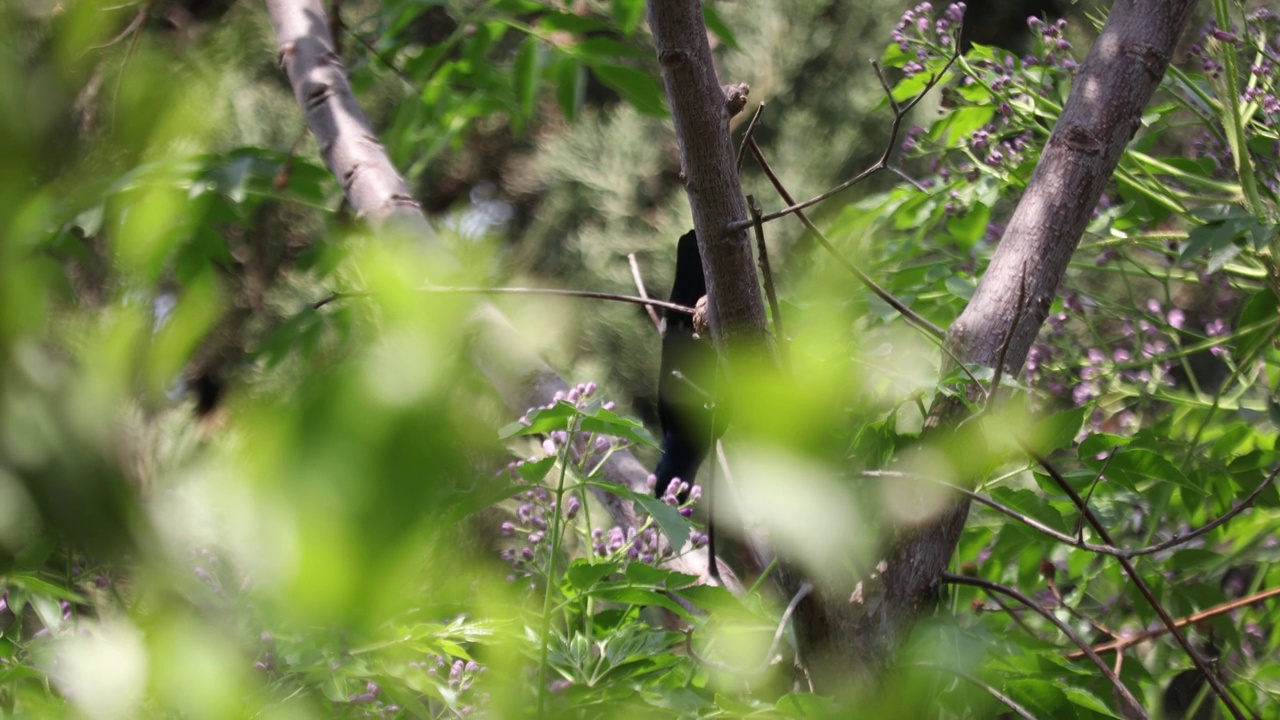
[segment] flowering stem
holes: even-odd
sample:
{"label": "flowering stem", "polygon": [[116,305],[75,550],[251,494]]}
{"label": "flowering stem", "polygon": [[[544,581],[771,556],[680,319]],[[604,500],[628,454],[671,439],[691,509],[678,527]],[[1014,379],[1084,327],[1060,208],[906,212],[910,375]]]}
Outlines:
{"label": "flowering stem", "polygon": [[544,717],[548,690],[549,650],[551,630],[552,598],[554,590],[559,584],[556,577],[556,562],[562,537],[563,503],[567,470],[571,461],[570,450],[580,415],[574,413],[567,424],[568,438],[562,447],[553,513],[551,521],[551,538],[545,574],[544,605],[542,615],[542,625],[538,692],[537,697],[538,717]]}

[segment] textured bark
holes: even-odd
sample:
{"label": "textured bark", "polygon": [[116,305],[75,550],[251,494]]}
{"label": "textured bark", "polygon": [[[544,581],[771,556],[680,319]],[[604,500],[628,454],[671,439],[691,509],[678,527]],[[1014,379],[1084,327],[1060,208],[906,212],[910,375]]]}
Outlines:
{"label": "textured bark", "polygon": [[747,211],[737,172],[736,155],[730,138],[728,122],[732,115],[731,101],[741,107],[745,86],[733,85],[730,98],[717,79],[699,0],[649,0],[648,15],[680,150],[682,178],[689,197],[706,277],[713,334],[720,346],[750,348],[768,344],[763,301],[756,275],[749,234],[746,230],[726,231],[731,222],[747,220]]}
{"label": "textured bark", "polygon": [[326,13],[320,0],[266,0],[279,48],[279,60],[289,79],[297,100],[318,143],[325,164],[340,182],[347,200],[361,218],[376,226],[391,225],[423,238],[434,238],[434,233],[402,177],[397,171],[353,94],[345,71],[329,33]]}
{"label": "textured bark", "polygon": [[[1194,0],[1117,0],[1099,38],[1075,78],[1070,98],[1046,145],[1042,158],[970,303],[948,332],[948,343],[960,361],[995,367],[1004,348],[1005,372],[1019,374],[1088,221],[1127,144],[1139,127],[1142,112],[1163,76],[1194,5]],[[960,498],[928,524],[899,530],[890,543],[880,571],[861,578],[854,595],[829,590],[815,594],[797,613],[797,634],[803,650],[813,659],[835,660],[872,676],[883,670],[920,613],[933,607],[940,576],[950,561],[967,517],[968,499]],[[950,432],[966,412],[960,400],[938,396],[929,419],[926,436]]]}

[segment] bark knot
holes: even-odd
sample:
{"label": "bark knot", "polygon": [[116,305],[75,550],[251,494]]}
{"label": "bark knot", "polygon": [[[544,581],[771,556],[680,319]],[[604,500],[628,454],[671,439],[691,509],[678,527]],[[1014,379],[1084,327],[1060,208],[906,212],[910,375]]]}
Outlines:
{"label": "bark knot", "polygon": [[1122,47],[1122,54],[1137,61],[1152,79],[1158,81],[1163,77],[1164,68],[1167,66],[1169,58],[1161,48],[1149,44],[1135,42]]}
{"label": "bark knot", "polygon": [[734,117],[742,111],[746,104],[750,89],[749,85],[745,83],[740,83],[721,86],[725,95],[726,107],[730,118]]}
{"label": "bark knot", "polygon": [[660,52],[658,56],[659,62],[662,67],[668,69],[675,69],[688,63],[689,55],[687,51],[680,49],[665,49]]}
{"label": "bark knot", "polygon": [[1092,131],[1080,124],[1071,124],[1059,136],[1059,142],[1063,143],[1069,150],[1088,155],[1097,155],[1101,153],[1103,148],[1103,143]]}

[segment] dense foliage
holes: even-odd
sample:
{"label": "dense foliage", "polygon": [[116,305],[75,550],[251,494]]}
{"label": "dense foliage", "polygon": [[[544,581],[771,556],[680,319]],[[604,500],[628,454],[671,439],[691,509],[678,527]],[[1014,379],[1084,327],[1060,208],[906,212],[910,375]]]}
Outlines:
{"label": "dense foliage", "polygon": [[[470,364],[476,295],[423,290],[445,265],[455,285],[495,284],[607,265],[577,236],[557,256],[537,215],[611,218],[574,235],[643,228],[671,243],[688,226],[672,181],[677,161],[639,1],[581,4],[496,0],[482,3],[389,2],[344,10],[344,48],[356,92],[385,129],[382,139],[435,214],[444,254],[366,229],[343,205],[339,184],[320,163],[277,67],[264,12],[236,4],[5,6],[3,27],[0,191],[0,712],[13,715],[417,717],[568,715],[847,717],[852,702],[868,717],[1119,717],[1113,682],[1070,639],[1097,646],[1160,627],[1152,601],[1180,620],[1244,707],[1266,718],[1280,714],[1277,426],[1280,422],[1280,270],[1274,262],[1280,189],[1280,16],[1220,1],[1165,79],[1093,220],[1023,375],[1005,378],[954,444],[922,452],[915,443],[933,397],[995,380],[989,368],[939,372],[941,351],[860,284],[809,237],[770,222],[792,383],[734,378],[722,513],[746,587],[738,595],[663,566],[664,559],[707,544],[703,487],[652,499],[604,480],[602,462],[621,448],[656,456],[642,422],[651,400],[602,390],[656,384],[656,334],[638,309],[606,311],[632,329],[624,342],[607,330],[578,358],[573,330],[547,318],[595,311],[526,297],[502,305],[535,347],[594,376],[542,408],[506,409]],[[979,44],[956,56],[963,7],[921,4],[881,31],[879,64],[898,102],[934,87],[873,190],[828,201],[819,224],[836,247],[927,320],[946,328],[970,297],[1069,93],[1095,19],[1032,20],[1026,56]],[[977,497],[937,613],[918,626],[880,688],[851,683],[839,698],[806,692],[786,632],[786,598],[739,536],[767,536],[819,576],[869,565],[888,525],[921,518],[949,483]],[[1215,702],[1180,646],[1158,632],[1099,654],[1145,707],[1201,718]],[[743,73],[748,9],[708,2],[706,19],[725,64]],[[771,108],[779,126],[760,133],[766,155],[822,113]],[[606,344],[628,345],[648,337],[650,361],[623,368],[646,379],[610,377]],[[641,527],[616,527],[592,489],[641,508]],[[745,182],[766,207],[784,205],[750,165]],[[1091,529],[1061,483],[1084,497],[1112,540]],[[630,166],[606,132],[651,146]],[[564,157],[527,169],[534,146],[564,147]],[[1140,592],[1115,555],[1131,558],[1152,594]],[[834,9],[807,32],[839,35]],[[888,126],[887,99],[864,127]]]}

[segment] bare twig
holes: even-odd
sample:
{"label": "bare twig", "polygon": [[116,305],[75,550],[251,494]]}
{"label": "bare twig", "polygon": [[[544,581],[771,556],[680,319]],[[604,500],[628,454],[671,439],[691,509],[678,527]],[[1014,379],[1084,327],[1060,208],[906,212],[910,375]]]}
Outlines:
{"label": "bare twig", "polygon": [[[1092,497],[1092,495],[1098,485],[1103,479],[1106,471],[1116,454],[1121,450],[1121,446],[1117,445],[1108,453],[1100,468],[1095,475],[1084,498],[1085,505],[1087,506]],[[1074,531],[1076,536],[1079,541],[1083,541],[1084,525],[1085,520],[1083,514],[1077,520],[1076,526]]]}
{"label": "bare twig", "polygon": [[[641,305],[648,308],[657,307],[670,311],[690,315],[694,315],[694,308],[652,298],[631,296],[605,292],[552,288],[496,287],[461,287],[427,286],[419,289],[424,292],[433,293],[482,294],[518,294],[577,297],[622,302]],[[317,309],[340,298],[359,297],[368,297],[370,292],[333,292],[311,305],[312,309]]]}
{"label": "bare twig", "polygon": [[967,585],[981,588],[990,593],[998,593],[1010,597],[1043,617],[1057,628],[1081,649],[1079,650],[1094,663],[1123,700],[1130,705],[1125,716],[1149,719],[1149,715],[1107,663],[1065,623],[1055,615],[1013,588],[980,578],[944,572],[941,580],[952,584]]}
{"label": "bare twig", "polygon": [[498,287],[457,287],[429,286],[421,288],[424,292],[437,293],[485,294],[517,294],[576,297],[607,300],[662,308],[666,310],[690,315],[694,315],[694,308],[655,299],[602,292],[552,288]]}
{"label": "bare twig", "polygon": [[[1226,707],[1237,720],[1244,720],[1246,716],[1237,705],[1226,687],[1212,670],[1199,651],[1193,646],[1138,572],[1130,558],[1117,557],[1122,568],[1155,612],[1175,640],[1180,645]],[[1034,458],[1078,508],[1105,543],[1114,547],[1114,542],[1109,532],[1084,500],[1048,460],[1025,444],[1019,441],[1030,456]]]}
{"label": "bare twig", "polygon": [[[1048,587],[1057,604],[1075,619],[1086,624],[1093,629],[1095,633],[1099,633],[1109,637],[1116,637],[1117,633],[1100,622],[1082,613],[1078,609],[1067,603],[1060,589],[1051,575],[1045,578]],[[1117,655],[1116,674],[1120,673],[1119,661],[1122,655]]]}
{"label": "bare twig", "polygon": [[753,134],[762,116],[762,113],[765,107],[765,103],[761,102],[754,113],[745,130],[736,158],[736,164],[740,173],[744,159],[748,143],[752,140]]}
{"label": "bare twig", "polygon": [[[913,311],[840,253],[829,240],[806,215],[802,210],[797,210],[795,215],[831,256],[876,295],[902,315],[907,322],[922,330],[933,338],[940,339],[945,336],[945,331]],[[748,148],[764,173],[784,201],[789,203],[793,202],[793,198],[771,167],[758,145],[752,140],[748,140]],[[765,216],[761,216],[762,223]]]}
{"label": "bare twig", "polygon": [[[650,300],[640,272],[640,269],[636,257],[634,253],[628,253],[628,259],[633,279],[640,297],[646,301]],[[654,307],[651,303],[646,302],[645,309],[656,329],[661,330],[661,321]]]}
{"label": "bare twig", "polygon": [[1039,634],[1022,619],[1020,611],[1010,606],[996,594],[988,593],[988,598],[1018,626],[1027,636],[1037,640],[1041,640]]}
{"label": "bare twig", "polygon": [[755,223],[754,227],[758,250],[758,261],[761,271],[764,288],[769,306],[780,356],[784,369],[789,367],[789,358],[788,345],[774,283],[763,230],[763,226],[760,221],[760,208],[754,196],[750,194],[746,196],[749,211]]}
{"label": "bare twig", "polygon": [[[955,52],[940,71],[932,76],[920,93],[904,105],[900,105],[894,98],[885,80],[878,64],[873,61],[873,66],[885,89],[894,115],[890,125],[889,136],[885,149],[878,160],[853,178],[827,191],[800,203],[791,202],[787,208],[761,216],[761,222],[768,222],[799,211],[822,202],[861,182],[875,173],[889,168],[889,163],[896,145],[902,122],[915,105],[941,81],[958,57],[959,48],[957,43]],[[751,221],[738,221],[728,225],[727,231],[732,232],[750,227]]]}
{"label": "bare twig", "polygon": [[[1280,587],[1275,587],[1244,597],[1236,599],[1178,619],[1173,623],[1179,628],[1196,624],[1202,621],[1261,601],[1280,596]],[[1098,653],[1123,650],[1128,647],[1166,634],[1169,630],[1163,627],[1144,631],[1094,646],[1093,650]],[[1065,656],[1070,659],[1079,659],[1086,656],[1083,651],[1073,651]]]}

